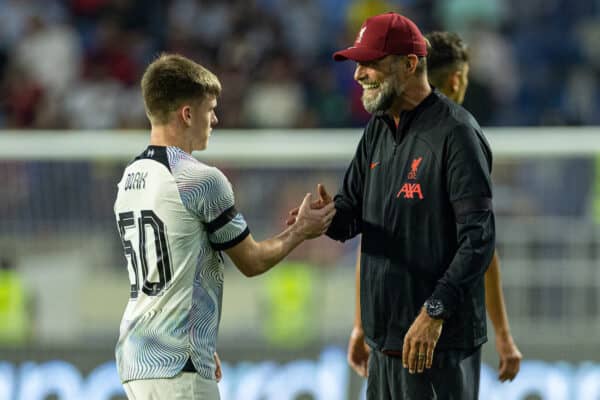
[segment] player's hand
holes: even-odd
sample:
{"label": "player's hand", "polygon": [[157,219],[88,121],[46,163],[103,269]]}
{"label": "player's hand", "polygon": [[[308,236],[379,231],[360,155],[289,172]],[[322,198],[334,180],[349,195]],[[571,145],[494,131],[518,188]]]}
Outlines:
{"label": "player's hand", "polygon": [[217,352],[215,352],[214,354],[215,364],[216,362],[215,378],[217,382],[220,382],[221,378],[222,380],[222,375],[221,362]]}
{"label": "player's hand", "polygon": [[402,354],[403,367],[409,369],[409,373],[422,373],[426,367],[431,369],[435,347],[442,331],[443,320],[431,318],[423,308],[409,329],[404,339]]}
{"label": "player's hand", "polygon": [[296,207],[289,211],[288,216],[286,220],[286,225],[289,226],[293,225],[296,221],[299,210],[299,207]]}
{"label": "player's hand", "polygon": [[352,331],[348,344],[347,357],[348,362],[351,367],[360,377],[368,377],[368,362],[370,354],[370,348],[365,341],[364,332],[360,329],[355,327]]}
{"label": "player's hand", "polygon": [[[320,209],[333,201],[331,197],[328,193],[325,188],[323,184],[317,184],[317,193],[319,193],[319,199],[312,201],[310,205],[312,209]],[[286,225],[290,226],[294,224],[296,221],[297,216],[299,211],[299,207],[296,207],[289,211],[288,216],[286,221]]]}
{"label": "player's hand", "polygon": [[522,355],[513,340],[512,335],[509,334],[505,335],[496,335],[496,349],[499,356],[499,370],[498,379],[502,382],[509,380],[512,381],[518,373],[520,369],[520,364],[522,359]]}
{"label": "player's hand", "polygon": [[335,214],[335,206],[332,202],[321,208],[317,209],[311,207],[312,199],[312,193],[307,193],[298,210],[298,214],[294,226],[296,231],[306,239],[312,239],[320,236],[327,231]]}

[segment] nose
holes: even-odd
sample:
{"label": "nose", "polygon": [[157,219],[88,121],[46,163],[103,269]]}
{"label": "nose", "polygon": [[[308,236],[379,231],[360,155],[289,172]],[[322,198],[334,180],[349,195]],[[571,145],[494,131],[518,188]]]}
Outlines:
{"label": "nose", "polygon": [[359,63],[357,63],[356,68],[354,74],[354,80],[357,81],[363,80],[366,76],[366,68],[362,65]]}
{"label": "nose", "polygon": [[218,122],[218,117],[217,119],[216,113],[213,112],[211,118],[211,126],[215,126]]}

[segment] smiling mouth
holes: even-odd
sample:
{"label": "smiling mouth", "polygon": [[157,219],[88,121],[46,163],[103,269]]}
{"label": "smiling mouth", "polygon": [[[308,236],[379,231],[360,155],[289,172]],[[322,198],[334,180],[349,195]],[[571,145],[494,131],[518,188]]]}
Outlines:
{"label": "smiling mouth", "polygon": [[380,87],[380,83],[361,83],[363,90],[372,90],[377,89]]}

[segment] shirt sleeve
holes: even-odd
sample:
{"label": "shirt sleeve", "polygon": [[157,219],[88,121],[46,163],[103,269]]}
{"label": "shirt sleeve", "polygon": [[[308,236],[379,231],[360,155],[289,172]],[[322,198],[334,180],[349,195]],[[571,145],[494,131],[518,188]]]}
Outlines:
{"label": "shirt sleeve", "polygon": [[364,181],[365,166],[367,162],[367,152],[366,131],[359,143],[354,157],[345,174],[342,186],[338,193],[334,198],[336,213],[329,228],[325,234],[335,240],[344,241],[352,238],[361,232],[362,214],[362,205]]}
{"label": "shirt sleeve", "polygon": [[242,241],[250,232],[244,217],[237,211],[232,186],[223,173],[216,168],[207,168],[203,170],[198,170],[190,180],[183,185],[182,198],[187,208],[199,217],[206,227],[210,244],[216,250],[225,250],[234,246]]}
{"label": "shirt sleeve", "polygon": [[491,174],[491,153],[483,138],[471,127],[460,126],[449,136],[446,151],[446,182],[447,192],[455,214],[458,249],[446,272],[438,282],[430,300],[437,300],[442,302],[444,309],[444,318],[450,317],[467,292],[483,277],[491,259],[495,246],[495,223],[492,205]]}

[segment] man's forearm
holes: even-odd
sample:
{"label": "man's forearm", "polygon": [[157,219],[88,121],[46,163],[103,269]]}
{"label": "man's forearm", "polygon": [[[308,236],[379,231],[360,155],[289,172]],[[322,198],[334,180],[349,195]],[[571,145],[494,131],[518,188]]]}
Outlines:
{"label": "man's forearm", "polygon": [[461,219],[457,219],[458,242],[459,247],[449,267],[436,286],[433,295],[427,300],[434,304],[441,301],[444,309],[443,318],[449,318],[463,298],[464,294],[470,290],[473,284],[483,278],[493,254],[495,247],[495,235],[494,218],[492,210],[471,212],[461,215]]}
{"label": "man's forearm", "polygon": [[495,332],[497,336],[502,336],[510,333],[510,329],[506,310],[504,300],[501,281],[500,266],[499,258],[496,250],[495,251],[491,262],[485,276],[486,307]]}
{"label": "man's forearm", "polygon": [[354,329],[363,332],[362,325],[361,315],[360,296],[360,274],[361,252],[361,246],[359,243],[358,249],[355,270],[355,310],[354,325]]}

